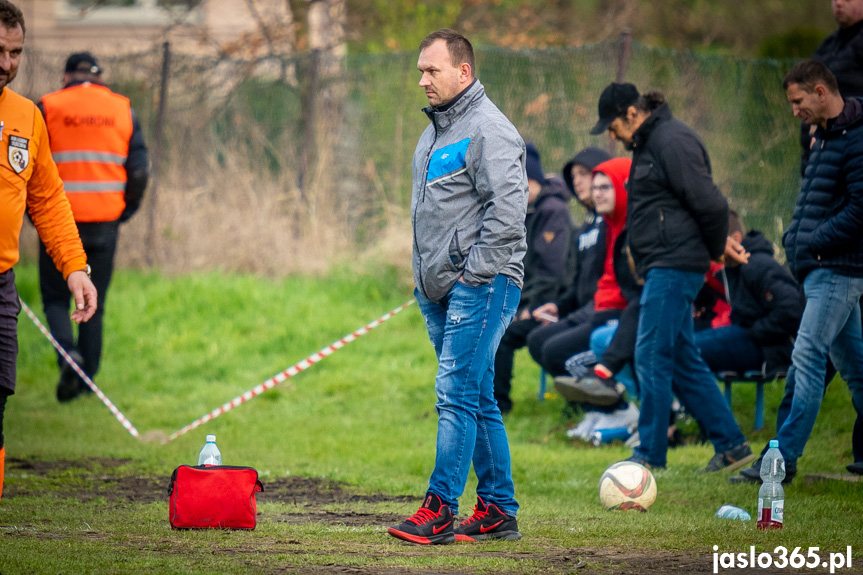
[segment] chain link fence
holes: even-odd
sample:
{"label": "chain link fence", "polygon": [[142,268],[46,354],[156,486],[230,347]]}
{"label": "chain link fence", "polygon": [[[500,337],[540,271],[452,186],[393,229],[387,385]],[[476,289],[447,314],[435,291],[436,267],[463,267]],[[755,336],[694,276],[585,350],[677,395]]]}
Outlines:
{"label": "chain link fence", "polygon": [[[399,265],[409,266],[411,160],[416,141],[428,122],[421,109],[426,103],[416,67],[417,54],[357,55],[331,61],[315,53],[291,59],[270,58],[252,61],[171,53],[169,76],[162,77],[163,47],[157,46],[145,53],[100,58],[109,86],[130,98],[159,161],[158,190],[150,190],[139,215],[124,227],[118,263],[125,266],[153,265],[167,272],[214,269],[273,274],[326,270],[335,257],[356,257],[372,246],[385,243]],[[547,172],[559,172],[566,161],[585,145],[611,148],[618,156],[626,153],[603,136],[589,136],[601,90],[623,74],[643,92],[653,88],[665,92],[673,113],[700,133],[711,156],[715,180],[750,228],[758,228],[777,244],[790,217],[799,184],[799,123],[792,116],[781,81],[794,62],[696,55],[613,41],[582,48],[533,51],[477,50],[477,72],[490,97],[514,123],[525,139],[537,143]],[[30,51],[14,88],[35,100],[58,87],[65,55]],[[156,141],[161,82],[168,82],[160,142]]]}

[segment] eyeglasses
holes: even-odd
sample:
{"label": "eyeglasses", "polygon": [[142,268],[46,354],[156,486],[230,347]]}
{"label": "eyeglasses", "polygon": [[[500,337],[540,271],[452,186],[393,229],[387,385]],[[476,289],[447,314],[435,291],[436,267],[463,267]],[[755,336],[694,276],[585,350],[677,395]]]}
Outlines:
{"label": "eyeglasses", "polygon": [[592,185],[590,190],[594,192],[598,191],[605,192],[610,191],[614,189],[614,186],[611,184],[605,184],[601,185]]}

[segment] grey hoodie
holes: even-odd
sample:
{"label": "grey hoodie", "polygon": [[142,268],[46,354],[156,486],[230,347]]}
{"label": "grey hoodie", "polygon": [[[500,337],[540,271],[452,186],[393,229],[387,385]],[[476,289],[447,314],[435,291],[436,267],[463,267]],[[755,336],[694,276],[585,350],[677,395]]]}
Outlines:
{"label": "grey hoodie", "polygon": [[413,231],[413,271],[415,283],[424,297],[435,302],[441,301],[461,276],[468,285],[475,286],[490,282],[498,273],[510,276],[522,287],[524,270],[522,261],[526,252],[525,221],[528,192],[525,163],[525,144],[513,125],[487,97],[481,83],[477,80],[445,112],[428,107],[423,110],[432,121],[419,139],[413,161],[413,182],[411,208]]}

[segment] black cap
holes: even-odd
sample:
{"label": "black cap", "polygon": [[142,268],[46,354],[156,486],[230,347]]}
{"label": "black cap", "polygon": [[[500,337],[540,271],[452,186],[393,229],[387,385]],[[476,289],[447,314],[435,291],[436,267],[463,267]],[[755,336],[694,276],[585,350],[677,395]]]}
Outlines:
{"label": "black cap", "polygon": [[542,168],[540,156],[539,152],[535,145],[531,142],[526,142],[526,167],[527,177],[536,181],[545,186],[546,181],[545,174]]}
{"label": "black cap", "polygon": [[81,72],[86,72],[95,75],[100,75],[102,72],[95,57],[90,52],[81,52],[70,55],[66,63],[64,73]]}
{"label": "black cap", "polygon": [[598,107],[599,119],[595,126],[591,129],[590,133],[594,135],[600,134],[606,131],[615,118],[623,116],[628,108],[634,104],[639,99],[639,93],[636,87],[630,83],[612,83],[604,89],[600,97]]}

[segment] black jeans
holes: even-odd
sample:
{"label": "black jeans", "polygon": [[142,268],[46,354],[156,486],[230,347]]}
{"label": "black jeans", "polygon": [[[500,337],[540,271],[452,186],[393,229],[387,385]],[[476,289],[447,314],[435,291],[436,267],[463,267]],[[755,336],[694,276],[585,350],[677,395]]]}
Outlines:
{"label": "black jeans", "polygon": [[512,401],[510,397],[513,366],[515,352],[526,345],[528,334],[533,330],[541,326],[540,322],[532,319],[516,320],[508,326],[500,342],[495,358],[494,394],[501,412],[508,413],[512,408]]}
{"label": "black jeans", "polygon": [[[39,267],[40,285],[44,312],[51,332],[61,346],[68,351],[78,351],[83,359],[82,368],[92,379],[99,370],[102,349],[103,318],[107,293],[113,271],[118,234],[119,222],[82,222],[77,225],[91,270],[92,280],[97,290],[97,310],[92,318],[87,322],[79,325],[77,344],[74,339],[70,317],[70,307],[71,295],[67,284],[47,253],[44,244],[40,243]],[[58,367],[64,365],[65,361],[58,353]]]}
{"label": "black jeans", "polygon": [[556,323],[549,324],[531,332],[527,340],[528,349],[533,359],[543,367],[550,375],[555,376],[567,375],[565,363],[571,356],[590,349],[590,336],[594,329],[603,325],[610,320],[619,318],[623,310],[613,309],[594,311],[579,310],[561,319]]}

